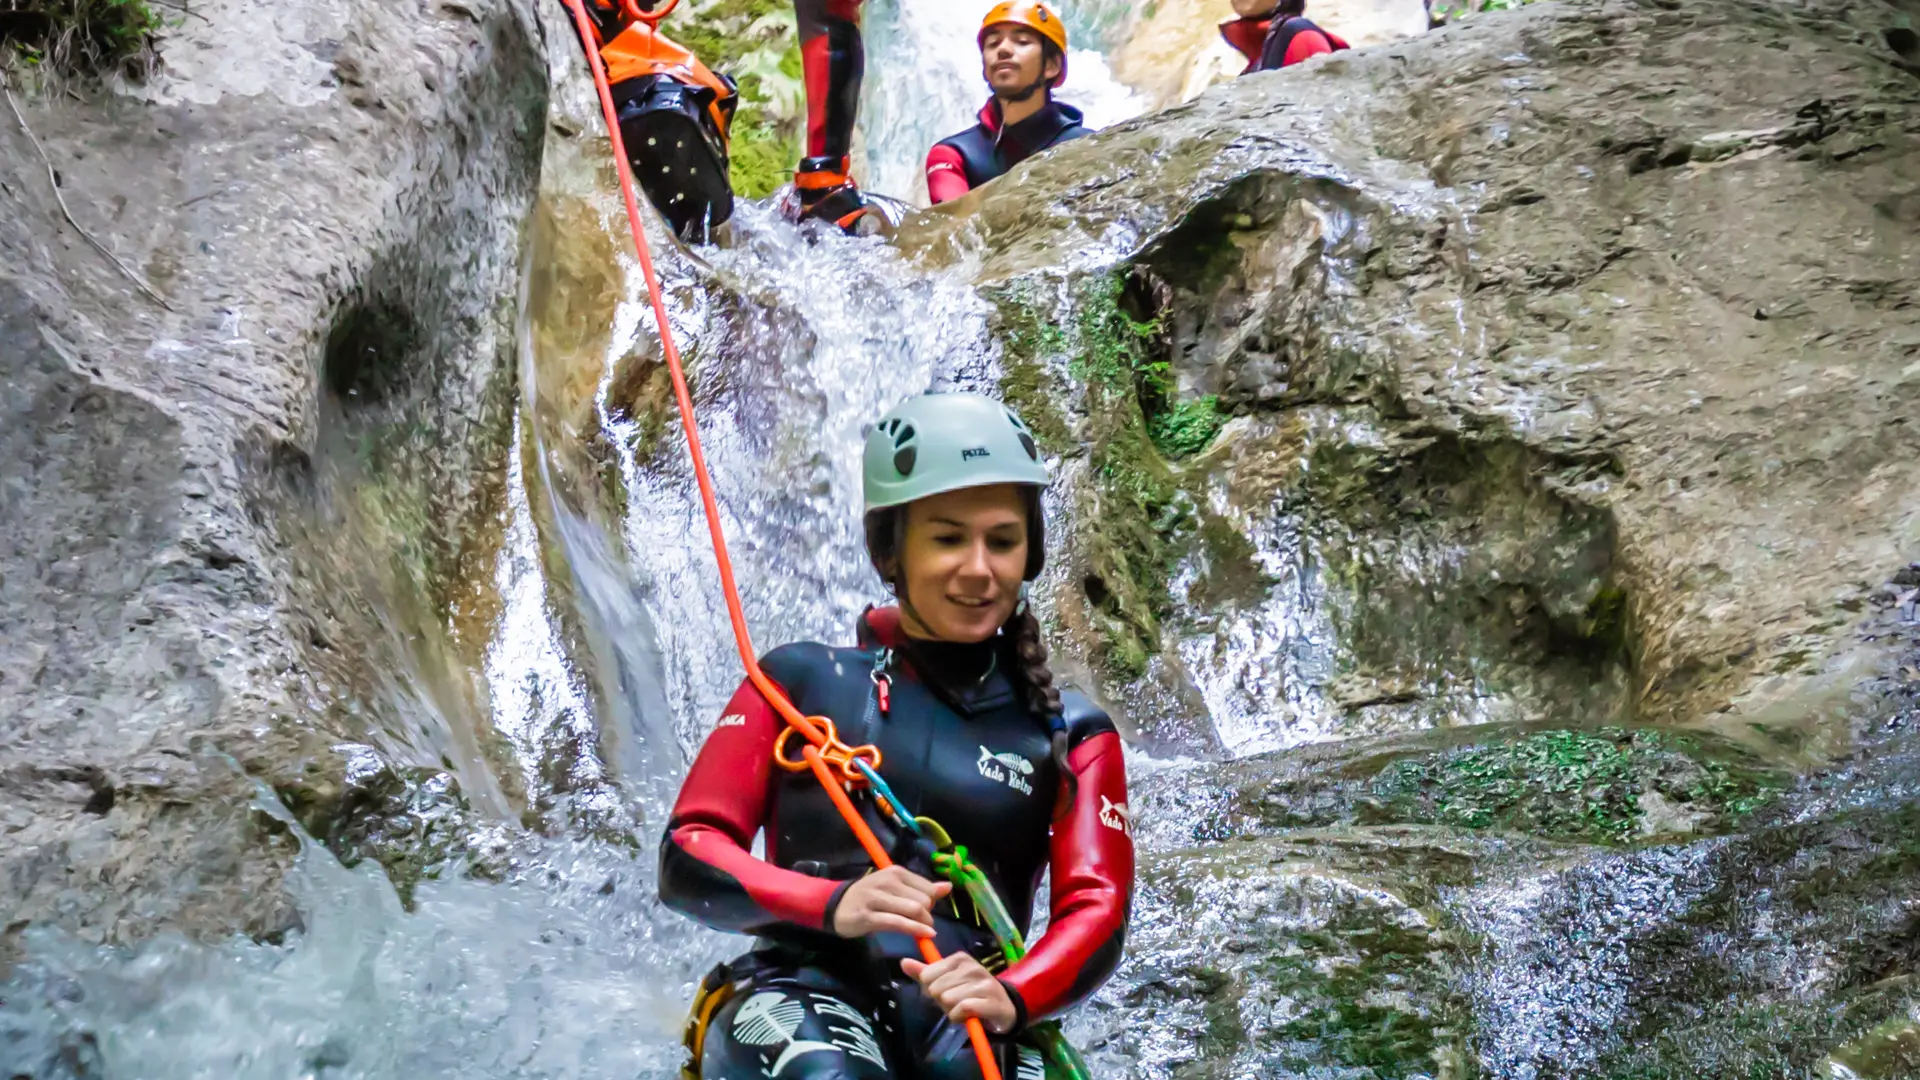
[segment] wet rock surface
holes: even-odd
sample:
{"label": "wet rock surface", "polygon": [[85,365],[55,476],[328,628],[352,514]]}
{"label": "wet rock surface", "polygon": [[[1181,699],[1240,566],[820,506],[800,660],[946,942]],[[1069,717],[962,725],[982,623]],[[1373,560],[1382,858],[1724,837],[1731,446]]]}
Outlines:
{"label": "wet rock surface", "polygon": [[[298,920],[280,882],[297,846],[285,829],[250,808],[263,783],[328,816],[349,786],[339,742],[374,742],[405,766],[461,771],[452,761],[484,760],[460,733],[472,690],[444,678],[440,700],[390,676],[460,646],[417,633],[475,599],[464,593],[500,484],[512,382],[512,302],[523,216],[533,189],[546,85],[535,12],[515,3],[444,4],[406,13],[382,4],[337,3],[264,12],[253,5],[212,3],[164,34],[153,81],[90,101],[15,93],[77,220],[155,291],[151,299],[63,222],[41,158],[10,112],[0,127],[0,370],[9,389],[0,410],[0,903],[8,935],[42,923],[98,940],[135,940],[161,929],[276,936]],[[509,796],[471,772],[464,787],[497,806]]]}
{"label": "wet rock surface", "polygon": [[1591,1077],[1907,1075],[1914,1009],[1913,617],[1901,569],[1915,548],[1913,416],[1920,341],[1910,203],[1920,158],[1920,85],[1895,47],[1907,16],[1891,6],[1646,3],[1547,4],[1211,90],[1191,103],[1061,150],[911,227],[903,243],[930,263],[966,265],[996,304],[1003,385],[1067,466],[1071,546],[1050,584],[1052,615],[1149,750],[1215,763],[1147,770],[1133,805],[1144,857],[1137,932],[1123,974],[1075,1024],[1104,1068],[1133,1077]]}
{"label": "wet rock surface", "polygon": [[[1208,754],[1440,722],[1566,719],[1770,725],[1811,742],[1873,660],[1854,649],[1866,599],[1915,545],[1913,441],[1885,436],[1911,425],[1920,334],[1910,216],[1920,87],[1885,34],[1902,24],[1894,7],[1621,3],[1536,6],[1234,84],[1027,165],[949,211],[927,214],[903,242],[931,261],[978,260],[978,277],[1002,297],[1008,393],[1042,412],[1068,401],[1056,444],[1067,447],[1084,522],[1057,604],[1128,694],[1139,693],[1142,649],[1161,655],[1136,723],[1165,742]],[[1105,432],[1192,419],[1210,410],[1216,434],[1177,448]],[[1100,542],[1138,510],[1169,542],[1112,556]],[[1276,695],[1289,698],[1277,740],[1239,731]],[[1194,701],[1205,702],[1212,730],[1177,730]],[[1245,540],[1236,561],[1215,542],[1218,521]],[[1103,391],[1093,359],[1110,345],[1119,359]],[[1028,344],[1021,326],[1061,326],[1059,341]],[[1117,287],[1122,322],[1094,310]]]}

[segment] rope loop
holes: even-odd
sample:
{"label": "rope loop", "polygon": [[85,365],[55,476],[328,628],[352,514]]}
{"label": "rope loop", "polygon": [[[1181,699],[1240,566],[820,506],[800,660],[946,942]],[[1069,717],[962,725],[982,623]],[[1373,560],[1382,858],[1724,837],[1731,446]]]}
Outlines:
{"label": "rope loop", "polygon": [[[794,770],[794,764],[780,751],[797,730],[803,738],[801,767],[813,771],[833,805],[877,868],[893,866],[891,857],[841,786],[833,783],[836,770],[848,787],[863,782],[862,764],[878,769],[881,753],[872,745],[850,748],[839,740],[828,717],[805,717],[760,667],[752,645],[724,536],[718,504],[695,422],[693,399],[671,329],[663,292],[653,262],[606,67],[594,43],[597,37],[583,0],[561,0],[569,10],[584,47],[611,145],[622,201],[660,341],[712,545],[719,582],[739,656],[751,682],[788,726],[775,742],[774,757],[783,769]],[[1003,1080],[995,1053],[980,1019],[969,1017],[964,1024],[984,1080]],[[638,0],[620,0],[627,14],[653,25],[674,8],[676,0],[655,12],[639,11]],[[932,940],[918,939],[918,949],[926,964],[938,963],[942,956]]]}

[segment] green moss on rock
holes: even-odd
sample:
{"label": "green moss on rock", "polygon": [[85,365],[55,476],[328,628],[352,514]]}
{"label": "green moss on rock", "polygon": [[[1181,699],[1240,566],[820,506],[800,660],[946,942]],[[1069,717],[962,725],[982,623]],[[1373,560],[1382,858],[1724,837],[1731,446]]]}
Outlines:
{"label": "green moss on rock", "polygon": [[1152,440],[1164,453],[1176,458],[1191,456],[1207,448],[1225,423],[1225,417],[1220,411],[1217,396],[1209,395],[1192,401],[1176,402],[1150,420]]}
{"label": "green moss on rock", "polygon": [[1685,735],[1656,731],[1607,728],[1594,731],[1551,731],[1428,758],[1398,761],[1378,774],[1372,789],[1388,817],[1398,820],[1523,832],[1547,839],[1622,844],[1640,834],[1647,823],[1649,795],[1678,810],[1681,820],[1739,821],[1767,800],[1780,784],[1770,772],[1723,762],[1704,755],[1697,740]]}
{"label": "green moss on rock", "polygon": [[[1080,584],[1092,610],[1099,635],[1096,659],[1111,674],[1126,681],[1142,677],[1160,646],[1162,624],[1174,611],[1173,581],[1181,562],[1206,545],[1210,554],[1246,556],[1246,545],[1204,544],[1206,536],[1232,527],[1206,528],[1213,517],[1187,487],[1176,461],[1206,448],[1223,423],[1215,398],[1177,405],[1166,362],[1155,353],[1160,326],[1129,311],[1126,274],[1115,272],[1071,280],[1057,299],[1032,280],[1017,281],[994,292],[998,314],[993,325],[1002,345],[1003,394],[1051,453],[1086,455],[1089,480],[1078,515],[1086,567]],[[1078,396],[1085,419],[1070,423],[1064,404]]]}

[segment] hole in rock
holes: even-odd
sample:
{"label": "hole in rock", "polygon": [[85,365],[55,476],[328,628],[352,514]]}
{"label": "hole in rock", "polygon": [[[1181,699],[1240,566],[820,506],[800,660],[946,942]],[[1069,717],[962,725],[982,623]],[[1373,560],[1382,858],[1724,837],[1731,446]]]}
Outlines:
{"label": "hole in rock", "polygon": [[1890,48],[1906,62],[1920,64],[1920,34],[1911,28],[1895,27],[1883,30],[1883,37]]}
{"label": "hole in rock", "polygon": [[407,379],[407,361],[420,337],[418,329],[409,311],[389,303],[358,303],[346,309],[336,318],[328,339],[323,368],[324,385],[349,409],[377,403],[395,392]]}

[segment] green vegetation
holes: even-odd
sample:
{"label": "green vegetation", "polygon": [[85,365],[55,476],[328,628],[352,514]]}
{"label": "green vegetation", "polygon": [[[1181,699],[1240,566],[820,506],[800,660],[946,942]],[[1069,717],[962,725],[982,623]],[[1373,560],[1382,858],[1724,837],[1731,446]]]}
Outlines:
{"label": "green vegetation", "polygon": [[1428,1076],[1452,1040],[1445,1021],[1411,1002],[1420,999],[1447,1001],[1443,956],[1435,940],[1422,930],[1402,928],[1386,921],[1370,922],[1353,915],[1333,921],[1324,929],[1288,934],[1291,954],[1268,960],[1261,980],[1305,1007],[1270,1036],[1287,1049],[1280,1060],[1291,1070],[1309,1071],[1319,1067],[1363,1067],[1378,1078]]}
{"label": "green vegetation", "polygon": [[[1178,403],[1169,366],[1156,347],[1162,331],[1158,321],[1143,321],[1128,309],[1127,277],[1122,271],[1074,280],[1060,297],[1044,294],[1040,281],[1024,280],[999,289],[997,331],[1002,343],[1002,392],[1051,454],[1086,455],[1091,482],[1086,504],[1079,509],[1088,568],[1080,583],[1093,610],[1102,645],[1097,659],[1119,679],[1141,678],[1159,645],[1161,622],[1173,612],[1172,582],[1180,561],[1199,546],[1208,554],[1208,575],[1194,586],[1204,589],[1213,575],[1252,580],[1251,550],[1233,529],[1202,510],[1172,464],[1209,446],[1224,421],[1215,397]],[[1084,423],[1070,424],[1066,404],[1078,397],[1085,410]]]}
{"label": "green vegetation", "polygon": [[118,68],[132,74],[142,74],[151,55],[151,35],[163,24],[158,11],[145,0],[9,0],[0,13],[0,43],[7,47],[0,54],[0,66],[20,65],[57,75],[104,73]]}
{"label": "green vegetation", "polygon": [[1739,1080],[1783,1080],[1812,1076],[1846,1076],[1869,1080],[1911,1078],[1920,1064],[1920,1045],[1910,1013],[1920,1002],[1900,979],[1839,1000],[1816,996],[1813,1000],[1752,1003],[1752,999],[1736,998],[1708,1011],[1705,1019],[1664,1029],[1645,1039],[1633,1039],[1602,1061],[1594,1074],[1606,1080],[1692,1080],[1699,1077],[1727,1077]]}
{"label": "green vegetation", "polygon": [[784,0],[718,0],[695,7],[663,24],[665,34],[690,50],[713,71],[730,75],[738,82],[740,98],[730,139],[730,174],[735,194],[747,198],[763,198],[787,182],[801,153],[800,137],[804,112],[801,61],[791,4]]}
{"label": "green vegetation", "polygon": [[1136,320],[1120,306],[1125,280],[1118,274],[1080,280],[1069,287],[1070,318],[1062,325],[1028,282],[1002,292],[1004,394],[1050,450],[1064,452],[1075,441],[1058,403],[1069,392],[1047,364],[1065,354],[1067,373],[1083,386],[1088,418],[1076,441],[1087,453],[1092,481],[1089,504],[1081,509],[1089,559],[1082,586],[1093,609],[1103,646],[1099,660],[1118,677],[1132,679],[1144,675],[1151,655],[1157,650],[1161,620],[1171,612],[1173,599],[1169,585],[1177,562],[1197,524],[1192,501],[1180,489],[1150,436],[1136,393],[1136,381],[1164,378],[1164,367],[1157,370],[1148,345],[1159,327]]}
{"label": "green vegetation", "polygon": [[1219,412],[1217,396],[1209,395],[1192,401],[1178,402],[1150,420],[1150,433],[1155,444],[1171,457],[1184,457],[1199,453],[1209,445],[1225,422],[1225,416]]}
{"label": "green vegetation", "polygon": [[1548,839],[1620,844],[1633,840],[1645,819],[1640,797],[1651,792],[1700,814],[1736,821],[1767,802],[1780,782],[1769,773],[1707,757],[1693,736],[1644,729],[1635,731],[1609,727],[1593,731],[1554,731],[1432,758],[1396,762],[1375,778],[1374,793],[1396,819],[1437,823],[1475,829],[1494,828],[1525,832]]}
{"label": "green vegetation", "polygon": [[1514,10],[1533,2],[1533,0],[1442,0],[1431,7],[1433,17],[1449,20],[1462,19],[1481,12]]}

